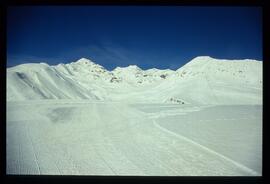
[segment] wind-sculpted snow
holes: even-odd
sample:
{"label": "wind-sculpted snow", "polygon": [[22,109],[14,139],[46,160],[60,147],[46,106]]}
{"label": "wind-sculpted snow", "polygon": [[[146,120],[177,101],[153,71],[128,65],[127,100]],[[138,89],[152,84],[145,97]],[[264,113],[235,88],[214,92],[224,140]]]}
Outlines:
{"label": "wind-sculpted snow", "polygon": [[26,100],[51,99],[83,99],[107,101],[121,101],[138,102],[161,103],[196,104],[262,104],[262,62],[251,60],[219,60],[209,57],[204,56],[195,58],[182,67],[175,71],[169,69],[165,70],[153,69],[143,70],[137,66],[133,65],[126,67],[118,67],[111,71],[106,70],[104,67],[84,58],[68,64],[61,64],[54,66],[50,66],[44,63],[38,64],[26,64],[20,65],[7,69],[7,101]]}
{"label": "wind-sculpted snow", "polygon": [[141,104],[111,103],[71,100],[42,100],[38,101],[7,102],[7,174],[64,175],[110,175],[165,176],[260,176],[262,172],[261,168],[262,164],[261,151],[262,138],[261,119],[261,106],[199,106],[186,105],[182,106],[170,104]]}

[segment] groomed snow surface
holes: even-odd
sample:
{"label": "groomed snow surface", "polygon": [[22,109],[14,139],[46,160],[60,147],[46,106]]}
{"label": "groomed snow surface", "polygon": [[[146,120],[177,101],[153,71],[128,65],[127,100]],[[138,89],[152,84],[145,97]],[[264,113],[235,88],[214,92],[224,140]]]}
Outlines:
{"label": "groomed snow surface", "polygon": [[160,175],[195,176],[199,175],[214,176],[218,175],[227,176],[238,176],[261,175],[262,150],[261,106],[255,105],[214,106],[202,107],[156,104],[135,104],[113,103],[74,102],[66,101],[59,103],[52,101],[40,101],[29,103],[22,102],[8,103],[7,142],[7,174],[14,174],[93,175]]}
{"label": "groomed snow surface", "polygon": [[136,66],[130,66],[109,71],[89,60],[83,59],[71,64],[52,66],[45,64],[26,64],[7,69],[7,135],[6,139],[7,155],[7,174],[54,175],[120,175],[151,176],[262,176],[262,66],[261,62],[251,60],[239,61],[228,61],[218,60],[208,57],[197,57],[177,71],[152,69],[145,71]]}

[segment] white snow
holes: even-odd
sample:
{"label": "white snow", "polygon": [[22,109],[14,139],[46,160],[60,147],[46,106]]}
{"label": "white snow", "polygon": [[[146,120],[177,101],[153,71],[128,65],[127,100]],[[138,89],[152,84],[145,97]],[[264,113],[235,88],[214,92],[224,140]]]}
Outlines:
{"label": "white snow", "polygon": [[176,71],[155,69],[143,70],[137,66],[118,67],[110,71],[90,60],[83,58],[75,62],[50,66],[45,63],[36,64],[32,63],[20,65],[7,69],[7,174],[42,174],[65,175],[108,175],[203,176],[262,176],[262,62],[253,60],[220,60],[205,56],[201,56],[194,59]]}
{"label": "white snow", "polygon": [[149,103],[170,102],[181,102],[201,104],[262,104],[262,62],[251,60],[219,60],[209,57],[197,57],[182,67],[175,71],[171,70],[166,70],[150,69],[145,71],[134,65],[122,68],[118,67],[111,71],[106,70],[105,68],[87,59],[83,58],[77,61],[69,64],[61,64],[54,66],[50,66],[46,64],[26,64],[20,65],[7,69],[7,100],[10,101],[36,99],[78,99],[107,100],[112,101],[121,100],[137,102],[145,102],[146,99]]}

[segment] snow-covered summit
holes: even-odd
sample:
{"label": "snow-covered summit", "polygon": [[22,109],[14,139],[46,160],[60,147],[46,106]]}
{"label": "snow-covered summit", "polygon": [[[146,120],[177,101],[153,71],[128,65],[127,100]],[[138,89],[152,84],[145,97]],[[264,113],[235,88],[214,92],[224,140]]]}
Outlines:
{"label": "snow-covered summit", "polygon": [[46,63],[42,62],[40,63],[26,63],[15,66],[8,68],[7,67],[7,71],[16,71],[14,70],[19,71],[40,71],[41,69],[45,69],[49,67],[50,66]]}
{"label": "snow-covered summit", "polygon": [[94,64],[94,62],[86,58],[82,58],[73,63],[82,64],[86,64],[84,65],[90,64]]}
{"label": "snow-covered summit", "polygon": [[256,63],[260,63],[262,62],[257,60],[251,59],[218,59],[213,57],[207,56],[199,56],[197,57],[196,57],[189,62],[189,63],[198,62],[210,62],[208,61],[217,62],[235,62],[242,63],[251,62]]}
{"label": "snow-covered summit", "polygon": [[262,62],[254,60],[224,60],[217,59],[207,56],[201,56],[193,59],[176,71],[168,69],[163,70],[155,68],[144,70],[135,65],[131,65],[126,67],[117,67],[111,71],[106,70],[104,67],[86,58],[82,58],[74,62],[66,64],[59,64],[55,66],[51,66],[45,63],[32,63],[24,64],[13,67],[7,69],[7,100],[51,99],[81,99],[104,100],[119,100],[136,101],[196,103],[210,104],[217,103],[261,103],[262,77]]}
{"label": "snow-covered summit", "polygon": [[73,67],[80,68],[97,68],[105,70],[106,69],[102,66],[90,60],[85,58],[82,58],[74,62],[72,62],[69,64],[66,65],[72,65]]}
{"label": "snow-covered summit", "polygon": [[126,70],[127,72],[127,70],[130,71],[142,71],[142,69],[136,65],[128,65],[130,66],[122,67],[117,67],[113,70],[114,72]]}
{"label": "snow-covered summit", "polygon": [[215,58],[208,56],[198,56],[194,58],[189,62],[203,62],[208,60],[212,60]]}

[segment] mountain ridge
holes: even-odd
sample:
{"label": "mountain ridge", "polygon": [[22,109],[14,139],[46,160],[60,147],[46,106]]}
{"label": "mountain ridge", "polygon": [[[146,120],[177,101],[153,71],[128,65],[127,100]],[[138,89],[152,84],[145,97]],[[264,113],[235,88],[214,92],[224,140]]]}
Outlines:
{"label": "mountain ridge", "polygon": [[[88,59],[82,58],[74,62],[66,64],[60,64],[51,66],[45,63],[29,63],[7,68],[7,101],[45,99],[82,99],[97,100],[118,101],[120,100],[140,102],[145,101],[167,103],[179,103],[218,104],[216,103],[227,104],[226,100],[231,103],[261,103],[262,77],[262,62],[255,60],[220,60],[207,56],[200,56],[193,59],[177,70],[163,69],[157,69],[155,68],[144,70],[135,65],[131,65],[126,67],[118,67],[110,71]],[[234,102],[235,98],[244,94],[242,98]],[[251,90],[256,88],[258,91]],[[235,97],[231,94],[236,94]],[[213,100],[214,98],[220,100]]]}

